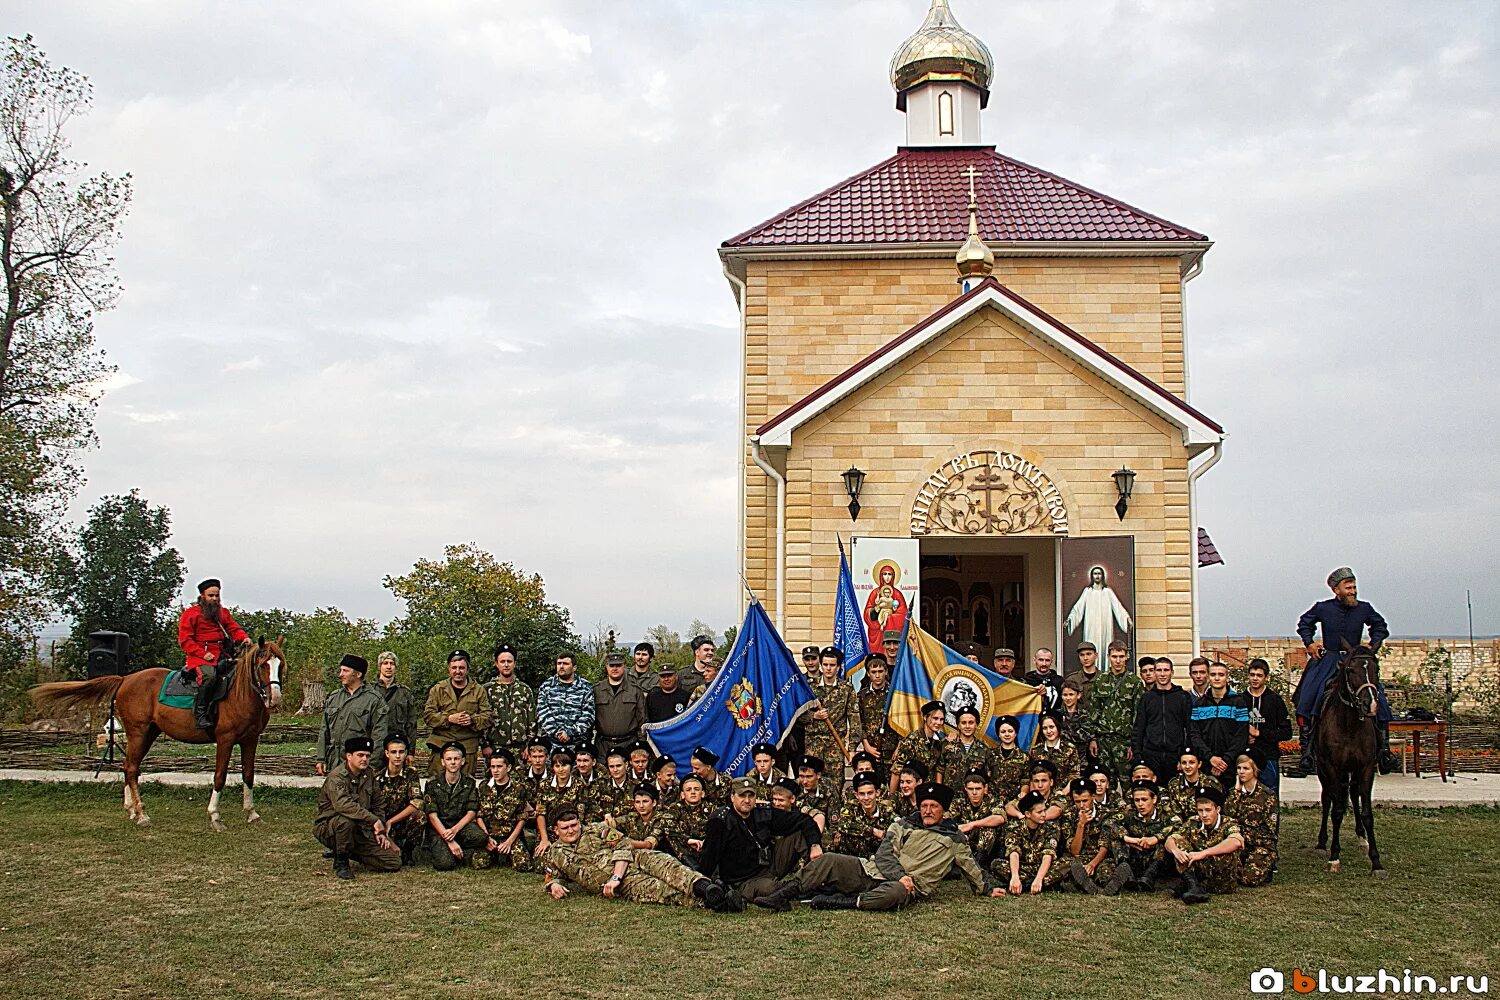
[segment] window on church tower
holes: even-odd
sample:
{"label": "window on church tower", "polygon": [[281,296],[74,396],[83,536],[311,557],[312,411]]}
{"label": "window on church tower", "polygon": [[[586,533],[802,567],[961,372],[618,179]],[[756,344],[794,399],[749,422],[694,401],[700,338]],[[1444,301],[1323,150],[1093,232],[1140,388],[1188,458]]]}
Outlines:
{"label": "window on church tower", "polygon": [[954,105],[952,92],[944,91],[939,94],[938,101],[938,130],[940,135],[953,135],[955,131],[954,122]]}

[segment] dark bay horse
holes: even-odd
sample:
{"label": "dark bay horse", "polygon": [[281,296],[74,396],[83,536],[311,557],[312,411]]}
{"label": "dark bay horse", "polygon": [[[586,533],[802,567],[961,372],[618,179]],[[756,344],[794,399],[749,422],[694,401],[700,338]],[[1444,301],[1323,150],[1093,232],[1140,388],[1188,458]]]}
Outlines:
{"label": "dark bay horse", "polygon": [[1340,872],[1340,829],[1351,799],[1355,815],[1355,831],[1367,849],[1373,875],[1383,877],[1387,874],[1380,860],[1373,823],[1372,789],[1378,762],[1376,732],[1378,661],[1374,652],[1366,644],[1354,649],[1345,644],[1346,653],[1336,670],[1323,701],[1315,741],[1321,790],[1322,820],[1316,849],[1325,849],[1331,809],[1333,825],[1332,841],[1328,856],[1329,872]]}
{"label": "dark bay horse", "polygon": [[144,809],[139,790],[141,763],[159,735],[190,744],[217,744],[214,789],[207,808],[213,830],[223,832],[218,802],[226,779],[232,748],[240,746],[244,809],[251,824],[261,820],[253,805],[254,768],[257,744],[270,719],[271,710],[280,703],[283,664],[282,637],[274,641],[243,642],[237,652],[235,673],[228,693],[219,704],[216,724],[210,730],[201,729],[195,724],[192,708],[175,708],[160,704],[157,697],[168,672],[166,668],[148,668],[123,676],[102,677],[91,680],[40,684],[29,691],[34,704],[43,715],[54,715],[113,699],[116,713],[128,739],[124,767],[124,806],[129,817],[142,827],[152,823]]}

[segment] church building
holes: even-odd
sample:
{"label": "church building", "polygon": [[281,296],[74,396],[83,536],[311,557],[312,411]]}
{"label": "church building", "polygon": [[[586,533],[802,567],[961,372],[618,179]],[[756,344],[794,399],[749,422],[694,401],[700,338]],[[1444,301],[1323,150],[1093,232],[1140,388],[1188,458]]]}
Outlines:
{"label": "church building", "polygon": [[719,251],[740,310],[742,362],[741,557],[743,575],[792,646],[829,642],[843,543],[873,645],[910,617],[951,646],[1015,649],[1025,665],[1038,647],[1058,649],[1060,669],[1070,669],[1078,642],[1124,638],[1138,654],[1169,655],[1182,666],[1197,648],[1195,480],[1220,458],[1225,431],[1189,401],[1183,292],[1211,244],[1206,236],[1007,155],[982,141],[981,122],[995,71],[991,52],[957,22],[947,0],[934,0],[922,26],[897,49],[889,70],[897,107],[906,115],[906,138],[893,155],[725,241]]}

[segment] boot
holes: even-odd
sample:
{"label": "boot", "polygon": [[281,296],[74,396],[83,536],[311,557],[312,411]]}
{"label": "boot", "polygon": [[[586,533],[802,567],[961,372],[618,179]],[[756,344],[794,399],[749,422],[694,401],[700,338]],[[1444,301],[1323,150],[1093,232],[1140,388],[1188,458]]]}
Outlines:
{"label": "boot", "polygon": [[756,905],[774,912],[788,912],[792,907],[792,903],[799,897],[799,890],[795,882],[782,882],[771,894],[752,900]]}
{"label": "boot", "polygon": [[354,877],[350,868],[350,861],[348,855],[335,854],[333,861],[333,868],[336,878],[343,881],[351,881]]}
{"label": "boot", "polygon": [[1125,887],[1132,877],[1132,873],[1128,864],[1120,863],[1116,867],[1114,872],[1110,879],[1101,889],[1102,893],[1107,896],[1115,896]]}
{"label": "boot", "polygon": [[746,908],[746,903],[740,892],[734,888],[730,887],[724,889],[725,897],[724,912],[737,913],[743,912]]}
{"label": "boot", "polygon": [[1087,895],[1096,895],[1100,893],[1100,888],[1090,876],[1081,860],[1074,859],[1070,866],[1070,876],[1077,887]]}
{"label": "boot", "polygon": [[811,903],[812,909],[821,910],[855,909],[857,905],[857,896],[842,894],[823,894],[814,897]]}
{"label": "boot", "polygon": [[1384,775],[1392,773],[1399,766],[1399,761],[1392,752],[1389,743],[1390,739],[1388,723],[1377,722],[1376,738],[1379,755],[1378,769],[1380,774]]}
{"label": "boot", "polygon": [[211,706],[212,682],[200,682],[195,693],[194,708],[194,719],[197,727],[204,730],[212,729],[213,721],[210,715]]}
{"label": "boot", "polygon": [[1315,716],[1301,732],[1301,756],[1298,766],[1299,776],[1305,777],[1314,775],[1318,772],[1313,748],[1317,730],[1317,719]]}
{"label": "boot", "polygon": [[1196,873],[1190,868],[1181,873],[1181,877],[1183,885],[1179,898],[1187,905],[1193,905],[1207,903],[1210,899],[1210,895],[1202,886]]}
{"label": "boot", "polygon": [[703,901],[706,907],[714,912],[725,912],[727,901],[726,893],[722,886],[706,878],[699,878],[692,886],[693,895]]}
{"label": "boot", "polygon": [[1155,892],[1157,880],[1168,874],[1164,871],[1163,863],[1158,860],[1150,863],[1136,882],[1141,892],[1151,893]]}

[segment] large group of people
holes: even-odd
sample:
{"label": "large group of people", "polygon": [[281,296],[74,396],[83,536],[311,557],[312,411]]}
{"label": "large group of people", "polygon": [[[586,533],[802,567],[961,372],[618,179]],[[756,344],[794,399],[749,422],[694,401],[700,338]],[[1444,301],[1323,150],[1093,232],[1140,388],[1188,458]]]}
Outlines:
{"label": "large group of people", "polygon": [[[1243,690],[1234,689],[1225,665],[1194,657],[1184,688],[1169,657],[1142,657],[1133,665],[1125,642],[1110,642],[1102,664],[1092,641],[1077,645],[1078,669],[1062,677],[1050,649],[1037,649],[1026,671],[1008,647],[993,650],[994,672],[1037,689],[1043,711],[1026,747],[1022,719],[997,719],[995,744],[981,736],[978,708],[927,703],[919,727],[901,736],[886,717],[891,672],[903,637],[887,631],[855,690],[838,648],[804,647],[800,663],[818,701],[778,743],[754,746],[750,773],[730,778],[711,749],[699,746],[685,763],[655,753],[642,738],[644,725],[674,718],[705,693],[720,668],[709,636],[694,637],[690,668],[658,664],[650,642],[606,658],[604,677],[592,684],[579,676],[574,654],[560,651],[546,680],[535,689],[518,677],[516,649],[502,642],[492,650],[493,678],[480,684],[464,649],[448,655],[447,675],[422,696],[397,681],[398,657],[382,652],[372,682],[364,658],[347,654],[339,666],[340,687],[327,700],[318,751],[322,787],[314,828],[340,879],[351,879],[353,862],[373,871],[504,867],[540,876],[542,889],[557,900],[578,891],[642,902],[741,910],[749,903],[781,911],[804,899],[821,908],[893,909],[918,902],[952,874],[983,896],[1025,896],[1058,889],[1109,895],[1168,886],[1187,904],[1270,881],[1276,872],[1280,744],[1291,735],[1291,711],[1272,688],[1267,661],[1251,660]],[[1385,622],[1357,597],[1352,572],[1343,567],[1328,578],[1335,596],[1304,615],[1302,634],[1317,667],[1327,667],[1332,642],[1350,649],[1368,628],[1375,647],[1385,638]],[[213,632],[233,641],[236,627],[217,606],[217,580],[184,628],[200,670],[215,661]],[[1309,697],[1306,679],[1294,697],[1305,735],[1315,727],[1320,697]],[[419,774],[412,740],[425,726],[430,765]]]}

